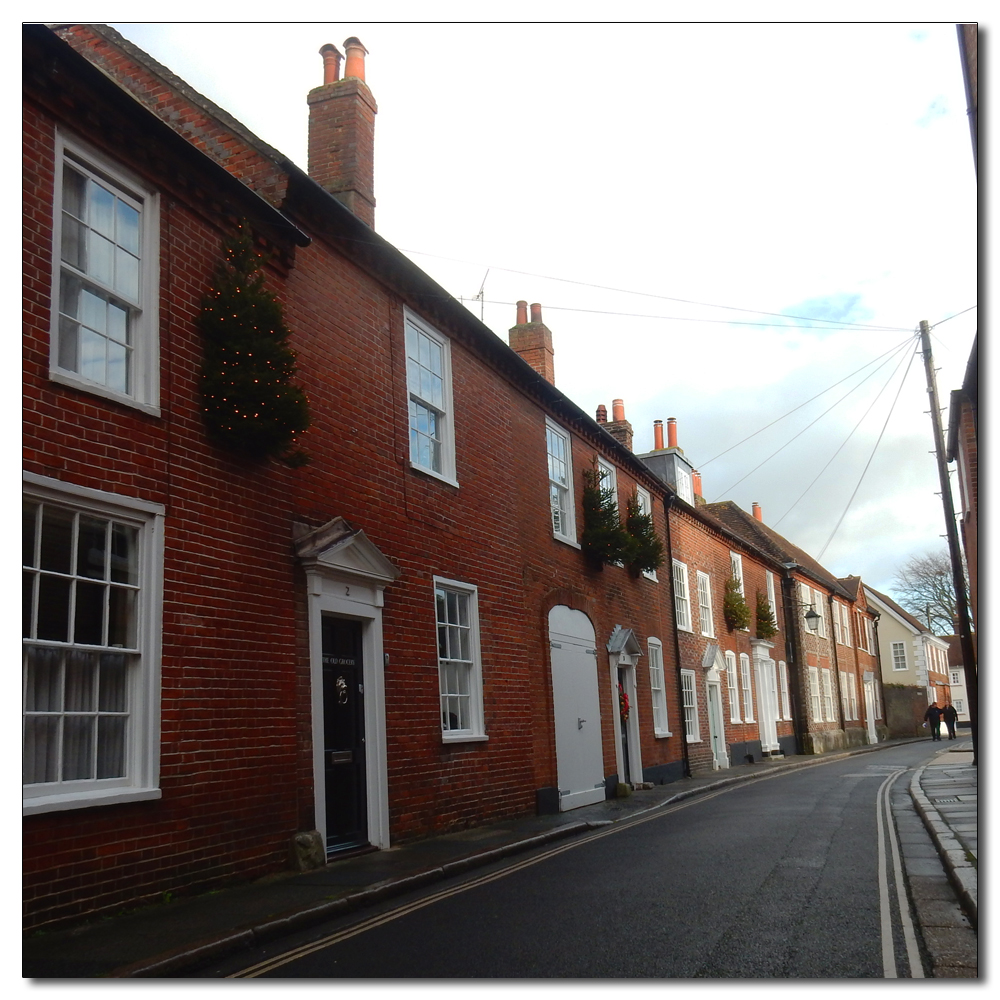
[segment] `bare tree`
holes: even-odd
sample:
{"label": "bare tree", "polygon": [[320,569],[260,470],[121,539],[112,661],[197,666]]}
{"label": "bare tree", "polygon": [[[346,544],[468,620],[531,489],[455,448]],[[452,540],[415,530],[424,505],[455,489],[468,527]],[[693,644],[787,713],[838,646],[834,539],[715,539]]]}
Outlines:
{"label": "bare tree", "polygon": [[957,634],[959,625],[954,588],[952,566],[948,551],[944,549],[937,552],[911,557],[900,569],[893,583],[893,588],[898,604],[928,626],[935,634],[944,635]]}

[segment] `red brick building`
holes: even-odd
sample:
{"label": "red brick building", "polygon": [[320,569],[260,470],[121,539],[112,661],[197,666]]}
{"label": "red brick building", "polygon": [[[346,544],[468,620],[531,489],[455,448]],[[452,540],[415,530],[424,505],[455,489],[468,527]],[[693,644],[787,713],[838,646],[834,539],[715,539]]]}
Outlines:
{"label": "red brick building", "polygon": [[[110,29],[29,27],[24,32],[25,322],[25,895],[28,926],[40,926],[285,868],[292,843],[335,853],[534,811],[568,808],[616,793],[620,782],[669,781],[685,773],[680,702],[672,688],[670,597],[664,575],[589,564],[582,546],[584,471],[599,468],[623,508],[633,494],[663,538],[665,488],[632,453],[622,418],[601,427],[555,388],[540,307],[517,317],[511,349],[372,229],[373,99],[364,82],[364,48],[349,38],[344,80],[336,49],[324,48],[325,83],[310,94],[310,177]],[[242,221],[263,253],[267,288],[282,302],[313,422],[300,441],[312,462],[302,467],[235,456],[209,440],[201,415],[199,312],[227,239]]]}

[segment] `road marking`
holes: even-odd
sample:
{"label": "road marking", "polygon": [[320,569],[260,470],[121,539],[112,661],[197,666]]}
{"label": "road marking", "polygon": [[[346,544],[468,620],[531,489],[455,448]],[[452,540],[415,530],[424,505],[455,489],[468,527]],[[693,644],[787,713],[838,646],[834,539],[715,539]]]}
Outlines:
{"label": "road marking", "polygon": [[903,932],[911,978],[925,978],[909,905],[905,891],[903,866],[901,860],[897,834],[891,810],[890,794],[892,785],[903,771],[901,769],[890,781],[885,791],[884,805],[890,845],[892,853],[900,921]]}
{"label": "road marking", "polygon": [[889,775],[879,787],[876,801],[877,843],[881,944],[884,978],[898,978],[896,969],[889,897],[885,843],[885,835],[883,827],[882,798],[884,791],[897,775]]}

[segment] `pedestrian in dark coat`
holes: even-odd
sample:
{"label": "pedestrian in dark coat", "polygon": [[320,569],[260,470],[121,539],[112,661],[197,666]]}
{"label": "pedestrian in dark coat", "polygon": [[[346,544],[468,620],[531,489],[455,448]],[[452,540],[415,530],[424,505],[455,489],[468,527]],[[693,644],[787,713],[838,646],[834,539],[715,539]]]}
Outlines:
{"label": "pedestrian in dark coat", "polygon": [[956,725],[958,716],[957,709],[950,703],[944,707],[942,714],[946,725],[950,740],[956,738]]}
{"label": "pedestrian in dark coat", "polygon": [[925,713],[924,720],[930,725],[933,741],[941,741],[940,728],[943,711],[936,702],[932,702]]}

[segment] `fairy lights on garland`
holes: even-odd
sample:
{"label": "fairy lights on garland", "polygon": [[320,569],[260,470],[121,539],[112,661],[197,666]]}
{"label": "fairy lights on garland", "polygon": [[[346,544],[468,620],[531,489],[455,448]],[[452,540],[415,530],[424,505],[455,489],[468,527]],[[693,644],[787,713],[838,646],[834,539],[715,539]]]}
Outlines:
{"label": "fairy lights on garland", "polygon": [[224,258],[217,267],[213,285],[203,299],[198,324],[204,340],[204,356],[201,381],[203,413],[209,436],[215,443],[244,458],[259,459],[276,458],[295,468],[307,463],[310,457],[297,446],[297,437],[310,426],[309,404],[303,389],[294,382],[296,354],[287,344],[291,332],[284,322],[282,305],[273,293],[264,288],[263,257],[255,248],[248,226],[244,224],[223,243]]}

